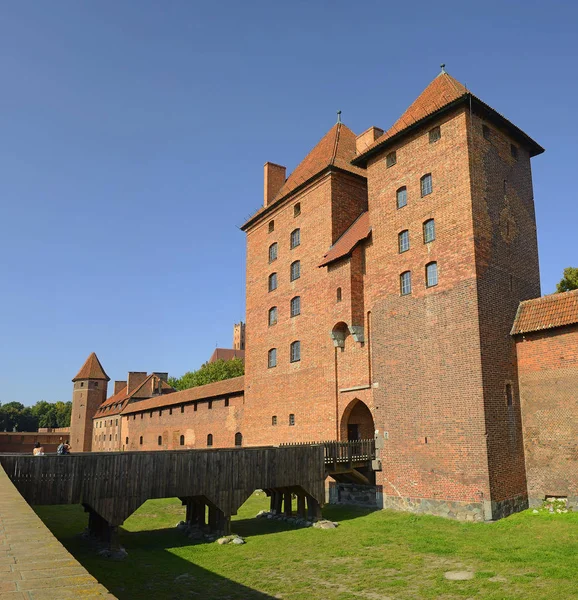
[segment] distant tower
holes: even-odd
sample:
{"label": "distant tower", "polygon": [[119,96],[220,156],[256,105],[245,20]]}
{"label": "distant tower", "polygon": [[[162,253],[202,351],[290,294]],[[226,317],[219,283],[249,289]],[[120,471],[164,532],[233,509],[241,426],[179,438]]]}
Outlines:
{"label": "distant tower", "polygon": [[93,418],[97,409],[107,397],[107,384],[110,379],[105,372],[94,351],[88,358],[74,379],[71,420],[70,437],[70,444],[73,452],[86,452],[91,451],[93,431]]}
{"label": "distant tower", "polygon": [[242,321],[234,326],[233,349],[238,350],[245,350],[245,325]]}

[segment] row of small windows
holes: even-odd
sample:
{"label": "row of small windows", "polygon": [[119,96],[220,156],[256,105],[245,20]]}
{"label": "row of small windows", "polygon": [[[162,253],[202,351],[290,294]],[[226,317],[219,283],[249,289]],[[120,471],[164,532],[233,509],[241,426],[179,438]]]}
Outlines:
{"label": "row of small windows", "polygon": [[[438,271],[437,262],[430,262],[425,267],[425,283],[427,288],[438,285]],[[411,271],[406,271],[400,274],[400,291],[401,295],[408,295],[412,293],[412,276]]]}
{"label": "row of small windows", "polygon": [[[300,278],[301,275],[300,262],[299,260],[293,262],[290,266],[290,281],[294,281]],[[276,272],[269,274],[268,283],[268,292],[274,291],[278,285],[277,273]]]}
{"label": "row of small windows", "polygon": [[[300,215],[301,213],[301,207],[300,203],[296,203],[293,208],[294,215],[294,218]],[[274,220],[270,220],[268,225],[268,229],[269,233],[270,233],[274,232],[275,228],[275,224]]]}
{"label": "row of small windows", "polygon": [[[441,139],[441,130],[439,126],[432,128],[428,133],[429,139],[429,143],[434,143]],[[386,167],[389,168],[397,164],[397,156],[396,151],[392,151],[386,155]]]}
{"label": "row of small windows", "polygon": [[[104,421],[98,421],[96,427],[101,428],[102,428],[104,424],[105,428],[107,426],[112,426],[113,421],[112,419],[108,422],[106,420]],[[115,422],[116,426],[118,426],[118,419],[116,419]]]}
{"label": "row of small windows", "polygon": [[[291,232],[290,237],[290,249],[294,249],[300,245],[300,229],[298,228]],[[278,243],[274,241],[269,247],[269,263],[270,263],[278,259]]]}
{"label": "row of small windows", "polygon": [[[432,193],[433,189],[432,177],[431,174],[425,174],[420,180],[421,198]],[[396,203],[398,209],[402,208],[406,206],[408,201],[407,192],[407,186],[403,186],[396,191]]]}
{"label": "row of small windows", "polygon": [[[290,300],[290,316],[293,317],[300,315],[300,296],[296,296]],[[269,326],[275,325],[277,323],[278,317],[277,307],[276,306],[269,308],[268,317],[268,322]]]}
{"label": "row of small windows", "polygon": [[[293,414],[289,414],[288,422],[289,426],[294,426],[295,424],[295,415]],[[277,416],[272,416],[272,426],[277,426],[278,422],[278,420]]]}
{"label": "row of small windows", "polygon": [[[241,433],[237,432],[235,435],[235,446],[242,446],[243,437]],[[209,447],[213,446],[213,434],[207,434],[207,441],[206,445]],[[157,446],[163,446],[163,436],[159,435],[157,439]],[[179,443],[181,446],[185,446],[185,436],[180,434]],[[139,445],[143,445],[144,441],[143,435],[139,437]],[[126,445],[128,445],[129,439],[127,436],[125,440]]]}
{"label": "row of small windows", "polygon": [[[300,341],[293,341],[290,346],[290,362],[299,362],[301,358],[301,350]],[[268,368],[272,368],[277,366],[277,348],[271,348],[268,352]]]}
{"label": "row of small windows", "polygon": [[[208,410],[211,410],[213,407],[213,400],[208,400],[210,401],[206,402]],[[227,396],[224,400],[224,406],[229,408],[230,404],[230,400]],[[195,401],[193,404],[193,410],[196,412],[198,409],[199,401]],[[185,412],[185,405],[180,405],[180,412],[183,413]],[[162,418],[163,409],[158,409],[158,416]],[[149,417],[152,418],[155,411],[150,409],[149,413]],[[169,409],[169,415],[173,415],[173,409],[171,406]],[[144,418],[145,412],[140,412],[140,418],[143,419]],[[133,420],[136,420],[138,414],[134,413],[133,416]],[[177,408],[174,409],[177,410]]]}
{"label": "row of small windows", "polygon": [[[429,243],[435,240],[435,219],[428,219],[423,224],[423,243]],[[403,253],[410,249],[410,245],[409,230],[404,230],[398,233],[398,247],[399,253]]]}

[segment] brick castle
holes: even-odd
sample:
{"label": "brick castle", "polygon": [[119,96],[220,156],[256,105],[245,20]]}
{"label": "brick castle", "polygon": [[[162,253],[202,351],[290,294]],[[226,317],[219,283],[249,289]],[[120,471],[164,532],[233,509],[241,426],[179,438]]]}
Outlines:
{"label": "brick castle", "polygon": [[365,474],[378,485],[382,506],[478,520],[499,518],[555,495],[578,499],[578,291],[540,298],[538,255],[530,159],[544,151],[541,146],[443,70],[387,132],[374,126],[357,136],[339,120],[287,178],[285,166],[264,164],[264,206],[241,227],[247,234],[246,323],[235,328],[235,351],[244,351],[245,376],[177,392],[168,385],[166,373],[131,372],[108,396],[108,376],[93,353],[74,379],[71,443],[74,451],[150,450],[258,445],[331,439],[375,439],[382,470]]}

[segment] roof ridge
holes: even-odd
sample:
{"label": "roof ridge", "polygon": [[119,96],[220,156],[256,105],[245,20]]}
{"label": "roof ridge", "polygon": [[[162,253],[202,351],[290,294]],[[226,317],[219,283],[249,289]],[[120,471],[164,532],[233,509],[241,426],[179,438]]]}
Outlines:
{"label": "roof ridge", "polygon": [[329,164],[334,166],[337,153],[341,129],[341,122],[337,122],[336,127],[337,127],[335,136],[334,145],[332,156]]}

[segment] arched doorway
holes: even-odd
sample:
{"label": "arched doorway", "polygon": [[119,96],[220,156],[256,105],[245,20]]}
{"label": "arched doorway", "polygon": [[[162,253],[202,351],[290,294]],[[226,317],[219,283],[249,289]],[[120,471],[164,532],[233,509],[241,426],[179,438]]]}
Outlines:
{"label": "arched doorway", "polygon": [[364,439],[373,439],[375,432],[375,426],[373,417],[371,411],[365,403],[358,399],[354,399],[347,407],[344,412],[342,417],[340,431],[341,429],[341,439],[352,441]]}

